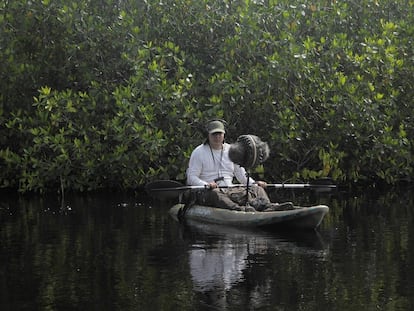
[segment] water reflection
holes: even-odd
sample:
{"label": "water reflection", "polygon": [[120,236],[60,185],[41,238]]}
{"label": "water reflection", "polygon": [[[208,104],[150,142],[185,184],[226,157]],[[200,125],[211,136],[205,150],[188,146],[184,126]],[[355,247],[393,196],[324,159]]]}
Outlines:
{"label": "water reflection", "polygon": [[251,271],[255,271],[255,280],[259,285],[248,294],[255,296],[257,301],[256,307],[265,303],[268,296],[264,294],[270,290],[269,286],[274,280],[269,279],[271,274],[258,272],[261,270],[272,269],[273,264],[270,258],[288,255],[306,257],[310,260],[325,261],[329,253],[329,249],[319,233],[315,231],[283,232],[273,232],[232,227],[194,222],[186,222],[185,226],[181,227],[183,238],[189,240],[188,253],[190,271],[194,290],[203,294],[202,299],[208,306],[222,309],[228,307],[228,295],[232,289],[247,282],[251,282]]}

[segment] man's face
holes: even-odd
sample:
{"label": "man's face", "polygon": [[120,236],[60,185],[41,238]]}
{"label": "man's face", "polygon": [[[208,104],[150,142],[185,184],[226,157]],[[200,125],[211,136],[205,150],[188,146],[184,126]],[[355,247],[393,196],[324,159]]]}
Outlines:
{"label": "man's face", "polygon": [[212,148],[216,148],[217,149],[221,148],[224,141],[224,133],[218,132],[213,133],[209,134],[209,141]]}

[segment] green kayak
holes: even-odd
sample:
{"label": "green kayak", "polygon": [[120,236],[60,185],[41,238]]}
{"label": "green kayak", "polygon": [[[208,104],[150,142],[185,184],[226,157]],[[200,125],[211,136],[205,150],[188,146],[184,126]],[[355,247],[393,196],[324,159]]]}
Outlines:
{"label": "green kayak", "polygon": [[273,229],[291,228],[302,229],[315,229],[318,227],[329,210],[329,207],[325,205],[319,205],[308,207],[295,207],[295,209],[290,210],[266,212],[250,212],[234,211],[220,208],[198,205],[194,205],[189,208],[185,209],[183,204],[175,204],[170,210],[170,215],[178,221],[182,219],[207,223],[244,227],[267,227]]}

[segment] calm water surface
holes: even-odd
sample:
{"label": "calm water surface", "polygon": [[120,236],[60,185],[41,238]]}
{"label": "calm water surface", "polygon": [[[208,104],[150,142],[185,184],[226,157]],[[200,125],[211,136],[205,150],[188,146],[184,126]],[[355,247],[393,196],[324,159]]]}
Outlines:
{"label": "calm water surface", "polygon": [[298,196],[293,198],[297,202],[323,203],[330,205],[330,212],[316,232],[274,232],[196,224],[180,225],[167,215],[170,204],[155,203],[144,195],[106,194],[71,197],[62,205],[56,198],[28,198],[3,196],[0,203],[0,310],[414,310],[414,241],[413,196],[410,191],[377,195]]}

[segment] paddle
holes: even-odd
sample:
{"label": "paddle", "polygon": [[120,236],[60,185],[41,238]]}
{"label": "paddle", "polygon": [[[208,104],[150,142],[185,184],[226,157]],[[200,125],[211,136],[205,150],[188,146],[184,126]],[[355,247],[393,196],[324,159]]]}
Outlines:
{"label": "paddle", "polygon": [[[148,183],[145,188],[148,194],[155,198],[157,198],[161,200],[172,199],[177,197],[184,192],[188,190],[197,190],[210,189],[205,186],[185,186],[180,183],[176,181],[168,180],[158,180]],[[296,189],[311,188],[315,189],[329,191],[337,186],[333,184],[330,179],[322,179],[311,183],[302,183],[288,184],[284,183],[274,184],[267,184],[267,188],[292,189]],[[242,187],[246,187],[246,185],[239,184],[235,184],[230,186],[221,186],[218,188],[227,188]]]}

